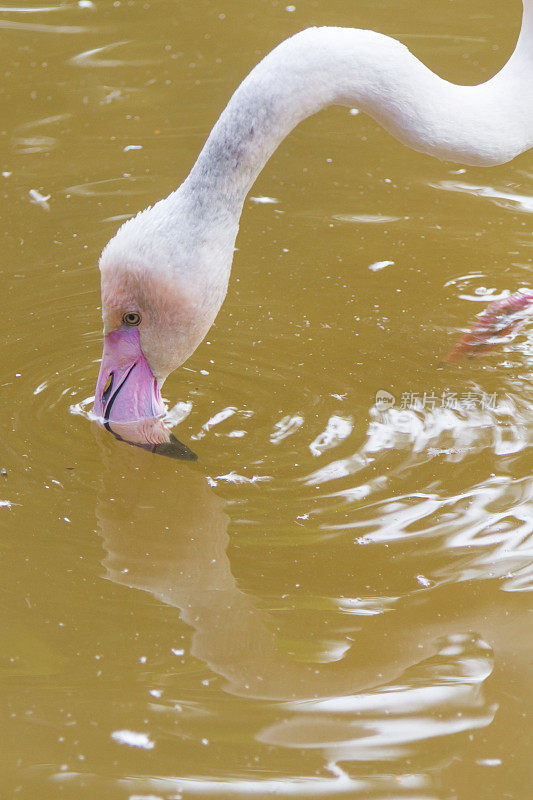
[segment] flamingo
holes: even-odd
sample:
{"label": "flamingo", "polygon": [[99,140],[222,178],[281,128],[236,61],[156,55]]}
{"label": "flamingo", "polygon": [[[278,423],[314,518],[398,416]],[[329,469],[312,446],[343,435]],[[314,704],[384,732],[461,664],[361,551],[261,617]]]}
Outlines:
{"label": "flamingo", "polygon": [[332,104],[355,106],[369,114],[403,144],[440,159],[478,166],[499,165],[533,147],[533,0],[523,0],[522,26],[515,50],[506,64],[493,78],[479,85],[455,85],[434,74],[397,40],[370,30],[334,27],[307,28],[279,44],[254,68],[236,90],[212,130],[188,177],[177,190],[124,223],[103,250],[100,261],[104,340],[102,360],[95,393],[94,412],[112,432],[135,429],[135,443],[143,445],[159,441],[160,421],[166,411],[160,393],[165,379],[193,353],[210,328],[225,298],[243,203],[256,178],[279,144],[301,120]]}

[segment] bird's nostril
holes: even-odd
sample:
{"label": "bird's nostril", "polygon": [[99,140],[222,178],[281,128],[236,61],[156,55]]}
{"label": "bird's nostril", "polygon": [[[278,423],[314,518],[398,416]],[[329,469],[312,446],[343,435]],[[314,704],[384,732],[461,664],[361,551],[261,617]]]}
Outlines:
{"label": "bird's nostril", "polygon": [[114,372],[111,372],[107,380],[104,390],[102,394],[102,404],[105,406],[110,395],[112,390],[114,377]]}

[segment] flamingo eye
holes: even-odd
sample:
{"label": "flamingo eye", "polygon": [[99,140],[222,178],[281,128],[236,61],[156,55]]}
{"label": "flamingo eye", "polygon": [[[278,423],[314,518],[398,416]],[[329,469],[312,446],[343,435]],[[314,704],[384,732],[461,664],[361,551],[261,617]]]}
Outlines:
{"label": "flamingo eye", "polygon": [[136,312],[126,312],[122,317],[122,321],[124,325],[131,326],[138,326],[141,321],[141,315]]}

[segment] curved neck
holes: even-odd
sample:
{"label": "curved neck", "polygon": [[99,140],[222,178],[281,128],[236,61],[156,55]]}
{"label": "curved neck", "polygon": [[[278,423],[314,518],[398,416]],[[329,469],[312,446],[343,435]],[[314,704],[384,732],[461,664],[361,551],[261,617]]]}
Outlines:
{"label": "curved neck", "polygon": [[371,31],[342,28],[310,28],[283,42],[255,67],[234,94],[212,131],[180,193],[194,197],[195,210],[210,206],[210,215],[225,209],[232,214],[239,213],[246,195],[261,170],[278,145],[299,122],[324,107],[334,104],[356,106],[372,116],[398,139],[414,149],[440,158],[472,165],[491,165],[505,162],[533,146],[533,0],[524,0],[524,15],[521,33],[515,52],[505,67],[491,80],[478,86],[458,86],[441,79],[427,68],[396,40]]}
{"label": "curved neck", "polygon": [[524,57],[528,57],[530,64],[533,62],[533,0],[523,0],[523,11],[522,28],[517,49],[522,46],[524,49]]}

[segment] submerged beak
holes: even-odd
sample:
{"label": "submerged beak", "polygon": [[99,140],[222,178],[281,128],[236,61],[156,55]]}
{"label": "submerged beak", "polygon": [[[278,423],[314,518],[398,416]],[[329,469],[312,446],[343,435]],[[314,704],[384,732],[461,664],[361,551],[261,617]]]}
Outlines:
{"label": "submerged beak", "polygon": [[103,419],[104,425],[119,440],[165,456],[182,460],[196,460],[197,456],[185,445],[178,441],[165,426],[162,420],[165,412],[158,383],[142,351],[138,329],[122,327],[105,335],[102,360],[95,393],[94,413]]}
{"label": "submerged beak", "polygon": [[157,381],[141,349],[138,327],[122,327],[105,335],[101,367],[96,387],[94,413],[103,418],[105,426],[109,428],[111,424],[131,424],[144,420],[158,418],[164,415],[165,411]]}

